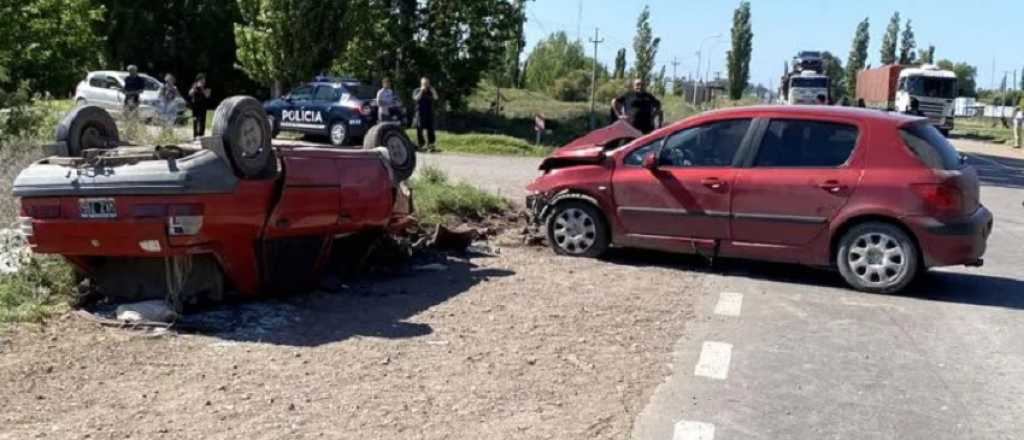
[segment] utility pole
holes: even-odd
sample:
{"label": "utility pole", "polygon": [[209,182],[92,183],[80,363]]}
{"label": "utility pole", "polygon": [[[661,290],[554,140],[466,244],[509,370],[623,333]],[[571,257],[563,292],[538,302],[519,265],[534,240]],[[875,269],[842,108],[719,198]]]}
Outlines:
{"label": "utility pole", "polygon": [[677,85],[678,80],[677,71],[677,67],[680,63],[676,57],[674,57],[672,63],[673,68],[672,75],[672,81],[673,86],[671,91],[672,92],[668,93],[673,95]]}
{"label": "utility pole", "polygon": [[697,62],[697,67],[696,76],[694,79],[694,84],[692,104],[695,106],[697,105],[698,85],[698,82],[701,76],[701,66],[702,62],[701,57],[701,52],[700,50],[696,53],[698,61]]}
{"label": "utility pole", "polygon": [[590,117],[590,129],[593,130],[596,128],[596,94],[598,65],[597,61],[598,53],[598,45],[604,42],[604,40],[599,38],[599,28],[595,28],[595,33],[594,38],[589,41],[594,45],[593,67],[592,74],[591,94]]}

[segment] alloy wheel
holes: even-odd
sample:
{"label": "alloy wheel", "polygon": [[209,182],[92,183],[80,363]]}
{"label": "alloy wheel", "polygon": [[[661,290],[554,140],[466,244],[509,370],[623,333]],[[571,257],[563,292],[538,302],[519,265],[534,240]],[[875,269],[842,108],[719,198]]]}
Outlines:
{"label": "alloy wheel", "polygon": [[854,275],[867,285],[874,287],[885,287],[897,284],[907,272],[908,266],[907,252],[899,241],[888,234],[877,232],[872,232],[861,235],[854,240],[847,254],[847,260]]}
{"label": "alloy wheel", "polygon": [[554,221],[553,237],[558,247],[570,254],[578,255],[586,252],[593,246],[597,239],[597,226],[595,220],[583,210],[575,208],[570,208],[558,213]]}

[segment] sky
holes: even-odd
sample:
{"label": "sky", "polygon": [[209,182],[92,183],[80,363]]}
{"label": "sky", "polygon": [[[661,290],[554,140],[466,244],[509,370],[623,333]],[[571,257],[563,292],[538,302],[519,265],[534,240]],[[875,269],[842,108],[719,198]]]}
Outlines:
{"label": "sky", "polygon": [[[918,48],[936,45],[936,58],[970,63],[978,68],[978,87],[989,88],[998,87],[1005,72],[1009,71],[1010,82],[1016,69],[1019,83],[1024,67],[1024,0],[750,0],[754,39],[751,66],[751,83],[777,87],[785,62],[801,50],[827,50],[846,61],[857,24],[866,17],[870,20],[869,64],[878,65],[882,36],[894,10],[912,22]],[[598,59],[612,67],[617,49],[627,48],[630,65],[633,59],[632,43],[637,17],[645,4],[650,6],[655,35],[662,38],[656,70],[665,64],[671,76],[673,59],[678,60],[677,76],[694,75],[698,65],[697,53],[703,41],[701,72],[706,72],[709,60],[711,77],[717,72],[726,77],[725,54],[729,47],[733,12],[740,2],[735,0],[535,0],[528,3],[527,52],[541,39],[554,32],[566,31],[571,38],[581,37],[589,55],[595,49],[590,42],[597,27],[604,42],[598,46]]]}

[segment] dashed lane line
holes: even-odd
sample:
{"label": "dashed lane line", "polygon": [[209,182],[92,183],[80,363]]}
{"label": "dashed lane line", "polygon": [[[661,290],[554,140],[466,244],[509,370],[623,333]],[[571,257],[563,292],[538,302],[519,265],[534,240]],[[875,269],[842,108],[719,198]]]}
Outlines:
{"label": "dashed lane line", "polygon": [[739,317],[742,309],[743,294],[734,292],[722,292],[714,310],[714,314],[729,317]]}
{"label": "dashed lane line", "polygon": [[720,342],[706,341],[703,345],[699,359],[694,371],[695,376],[705,377],[720,380],[724,380],[728,377],[729,367],[731,360],[732,345],[727,343]]}
{"label": "dashed lane line", "polygon": [[673,440],[713,440],[715,435],[715,427],[713,424],[691,421],[679,421],[674,428]]}

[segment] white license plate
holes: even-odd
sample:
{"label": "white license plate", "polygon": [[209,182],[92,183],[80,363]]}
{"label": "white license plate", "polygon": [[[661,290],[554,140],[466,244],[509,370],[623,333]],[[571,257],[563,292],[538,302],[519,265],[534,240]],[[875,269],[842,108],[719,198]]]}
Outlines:
{"label": "white license plate", "polygon": [[116,204],[114,198],[84,198],[79,200],[80,216],[83,218],[102,219],[109,218],[117,218]]}

